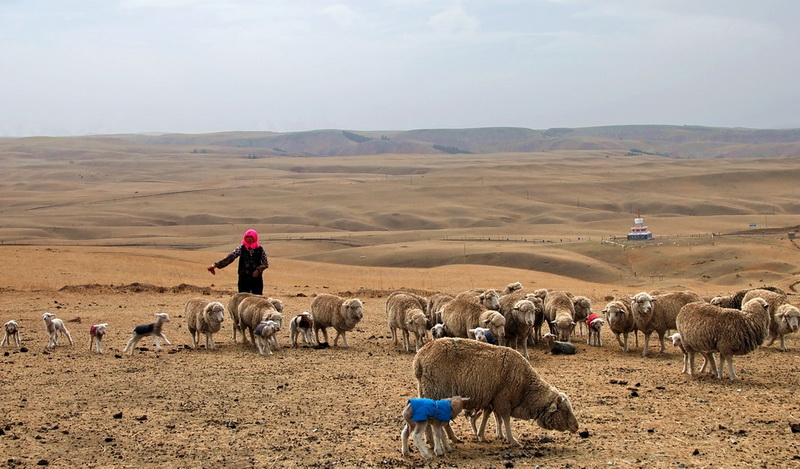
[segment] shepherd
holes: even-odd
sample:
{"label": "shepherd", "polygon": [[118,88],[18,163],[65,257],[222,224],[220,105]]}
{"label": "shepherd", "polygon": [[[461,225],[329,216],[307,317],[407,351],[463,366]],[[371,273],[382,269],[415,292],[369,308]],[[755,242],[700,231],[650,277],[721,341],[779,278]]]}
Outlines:
{"label": "shepherd", "polygon": [[217,268],[222,269],[232,263],[237,257],[239,258],[238,273],[238,291],[261,295],[263,292],[263,271],[269,267],[267,255],[264,249],[258,242],[258,234],[255,230],[251,229],[244,233],[241,245],[237,247],[227,256],[221,260],[211,265],[207,270],[215,276]]}

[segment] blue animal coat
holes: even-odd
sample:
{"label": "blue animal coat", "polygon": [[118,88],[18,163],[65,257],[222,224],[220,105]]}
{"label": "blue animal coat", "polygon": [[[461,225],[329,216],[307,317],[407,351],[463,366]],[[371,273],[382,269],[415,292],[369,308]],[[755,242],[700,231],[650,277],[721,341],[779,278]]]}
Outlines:
{"label": "blue animal coat", "polygon": [[444,422],[449,422],[451,419],[451,402],[444,400],[436,400],[420,398],[410,399],[408,401],[412,409],[412,421],[416,422],[434,419]]}

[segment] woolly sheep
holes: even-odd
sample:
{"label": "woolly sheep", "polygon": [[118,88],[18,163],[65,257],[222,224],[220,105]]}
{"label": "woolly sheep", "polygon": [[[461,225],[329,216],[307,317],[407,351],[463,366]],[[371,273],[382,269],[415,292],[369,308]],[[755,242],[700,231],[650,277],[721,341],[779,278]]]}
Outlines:
{"label": "woolly sheep", "polygon": [[290,322],[290,335],[292,347],[298,347],[297,336],[302,335],[304,343],[311,345],[314,344],[312,334],[313,326],[314,322],[313,317],[309,312],[303,312],[294,317]]}
{"label": "woolly sheep", "polygon": [[[424,313],[420,307],[420,299],[414,295],[403,292],[395,292],[388,297],[385,307],[387,315],[388,324],[394,345],[397,346],[397,330],[399,329],[403,337],[403,345],[406,352],[410,352],[410,345],[409,334],[413,332],[415,339],[415,351],[418,351],[421,346],[427,340],[427,319]],[[427,304],[427,300],[423,303]]]}
{"label": "woolly sheep", "polygon": [[510,294],[516,291],[521,290],[523,289],[523,285],[519,282],[515,282],[508,284],[505,288],[500,294],[501,298],[504,295]]}
{"label": "woolly sheep", "polygon": [[210,302],[202,298],[195,298],[187,301],[184,308],[184,312],[188,329],[190,333],[192,342],[192,347],[197,348],[201,334],[205,334],[205,343],[206,349],[215,349],[216,345],[213,339],[213,334],[220,331],[225,315],[225,308],[223,304],[216,301]]}
{"label": "woolly sheep", "polygon": [[1,346],[7,343],[11,346],[11,340],[13,339],[17,348],[20,348],[20,340],[19,327],[18,323],[14,320],[10,320],[4,324],[4,337],[0,343],[0,347]]}
{"label": "woolly sheep", "polygon": [[446,303],[454,299],[455,298],[451,295],[440,293],[435,294],[431,295],[428,301],[427,310],[428,314],[431,319],[431,323],[434,324],[441,323],[441,310]]}
{"label": "woolly sheep", "polygon": [[660,352],[665,352],[665,337],[667,330],[676,328],[675,319],[681,308],[688,303],[702,301],[701,297],[692,291],[679,291],[652,295],[646,292],[640,292],[631,298],[631,311],[635,320],[637,329],[643,332],[644,342],[642,356],[648,356],[650,335],[656,331],[660,342]]}
{"label": "woolly sheep", "polygon": [[416,307],[422,311],[426,319],[426,329],[434,324],[435,324],[433,316],[433,313],[429,312],[428,309],[429,299],[426,297],[413,292],[403,290],[399,290],[391,293],[387,298],[387,303],[391,300],[392,296],[397,295],[401,295],[407,298],[413,298],[417,303]]}
{"label": "woolly sheep", "polygon": [[346,299],[336,295],[322,293],[312,300],[311,307],[311,312],[315,320],[314,329],[316,339],[319,344],[323,343],[319,341],[319,331],[321,330],[325,339],[324,343],[328,343],[327,327],[331,327],[336,331],[336,335],[334,339],[334,345],[337,345],[340,335],[342,339],[343,347],[349,347],[346,338],[346,332],[353,330],[358,323],[363,318],[364,310],[362,301],[357,298]]}
{"label": "woolly sheep", "polygon": [[560,341],[556,340],[557,336],[551,333],[543,334],[542,340],[547,344],[548,350],[554,355],[560,354],[571,355],[576,353],[576,346],[569,342]]}
{"label": "woolly sheep", "polygon": [[276,334],[279,330],[279,327],[275,321],[271,320],[260,322],[254,329],[254,343],[260,355],[273,355],[272,349],[277,350],[279,346],[276,339]]}
{"label": "woolly sheep", "polygon": [[148,324],[137,325],[132,331],[132,336],[123,350],[123,353],[128,352],[131,356],[135,347],[135,346],[143,337],[152,336],[156,349],[161,350],[162,348],[159,339],[163,339],[166,345],[171,345],[171,343],[162,332],[163,323],[170,322],[170,316],[166,313],[155,313],[156,322]]}
{"label": "woolly sheep", "polygon": [[469,337],[468,332],[469,328],[482,327],[488,327],[501,344],[505,344],[505,319],[497,310],[488,310],[482,305],[471,300],[462,297],[453,300],[445,305],[442,310],[442,318],[448,336],[465,338]]}
{"label": "woolly sheep", "polygon": [[94,348],[97,354],[102,353],[102,341],[107,331],[108,323],[102,323],[100,324],[95,324],[90,327],[89,336],[90,334],[89,349],[91,352]]}
{"label": "woolly sheep", "polygon": [[772,345],[776,338],[780,337],[780,351],[788,351],[785,340],[785,335],[797,332],[800,327],[800,309],[790,304],[786,303],[779,306],[775,312],[774,317],[770,323],[769,342],[765,345]]}
{"label": "woolly sheep", "polygon": [[755,289],[771,291],[772,292],[781,294],[785,296],[786,294],[781,288],[773,286],[762,286],[760,287],[740,290],[730,295],[726,295],[715,297],[710,300],[710,303],[721,307],[730,308],[741,309],[742,305],[745,301],[744,300],[745,295],[750,291]]}
{"label": "woolly sheep", "polygon": [[55,318],[55,314],[47,312],[44,312],[43,317],[49,337],[48,348],[55,348],[57,344],[58,335],[66,335],[70,345],[73,345],[73,341],[71,335],[65,326],[62,320],[58,318]]}
{"label": "woolly sheep", "polygon": [[697,352],[720,353],[720,365],[717,371],[717,377],[721,379],[727,361],[730,380],[736,380],[733,364],[733,356],[747,354],[760,346],[769,333],[769,324],[770,320],[767,301],[757,296],[744,304],[741,310],[730,308],[723,308],[703,302],[693,302],[682,307],[676,319],[678,331],[681,337],[681,341],[689,360],[689,375],[694,376],[694,357]]}
{"label": "woolly sheep", "polygon": [[541,299],[531,296],[531,299],[525,299],[525,293],[522,288],[512,293],[504,295],[500,298],[500,312],[506,319],[505,331],[506,337],[506,344],[510,347],[515,349],[521,344],[523,348],[525,357],[529,359],[528,346],[528,338],[533,330],[537,315],[542,316],[542,304]]}
{"label": "woolly sheep", "polygon": [[[616,339],[625,352],[629,352],[628,343],[628,337],[629,333],[633,332],[635,340],[635,344],[638,348],[638,330],[633,316],[630,309],[630,304],[620,300],[612,300],[606,304],[606,306],[602,311],[605,315],[610,328],[615,335]],[[623,341],[619,336],[622,335]]]}
{"label": "woolly sheep", "polygon": [[474,302],[483,305],[484,309],[498,311],[499,309],[499,301],[500,295],[493,289],[479,290],[481,289],[474,289],[461,292],[454,299],[466,299]]}
{"label": "woolly sheep", "polygon": [[593,313],[591,313],[585,320],[587,327],[587,345],[598,346],[602,346],[601,335],[601,329],[605,322],[602,318]]}
{"label": "woolly sheep", "polygon": [[584,336],[584,322],[592,312],[592,300],[585,296],[573,296],[573,304],[575,313],[574,318],[575,322],[578,324],[580,335]]}
{"label": "woolly sheep", "polygon": [[759,297],[767,301],[768,305],[768,310],[772,319],[778,307],[783,304],[787,303],[787,295],[782,292],[776,292],[764,289],[752,289],[745,294],[742,300],[742,304],[744,304],[752,298]]}
{"label": "woolly sheep", "polygon": [[406,423],[401,433],[401,453],[405,456],[409,456],[409,446],[408,442],[409,434],[413,434],[414,443],[422,455],[428,459],[432,459],[432,455],[422,440],[422,435],[426,430],[429,423],[432,428],[432,436],[434,443],[434,453],[439,456],[444,455],[445,451],[453,451],[443,433],[443,423],[447,423],[455,418],[463,409],[465,405],[471,399],[455,396],[437,401],[429,399],[410,399],[402,412],[402,416]]}
{"label": "woolly sheep", "polygon": [[578,423],[567,395],[545,382],[519,352],[505,347],[496,347],[473,340],[453,338],[432,341],[426,344],[417,354],[413,362],[414,375],[418,381],[419,396],[424,398],[439,399],[455,395],[471,397],[464,409],[491,409],[499,417],[505,428],[504,436],[511,445],[521,446],[513,436],[510,424],[510,417],[527,420],[534,418],[543,429],[577,432]]}
{"label": "woolly sheep", "polygon": [[[235,344],[237,337],[237,332],[241,332],[241,328],[239,318],[239,310],[241,302],[246,298],[256,296],[255,294],[244,292],[240,292],[235,294],[228,300],[226,309],[228,310],[231,319],[233,339]],[[247,341],[243,333],[242,336],[243,344]]]}
{"label": "woolly sheep", "polygon": [[254,330],[262,321],[272,320],[276,323],[276,327],[280,330],[282,322],[282,314],[276,310],[274,299],[255,295],[253,296],[244,298],[239,305],[238,311],[239,317],[240,331],[243,337],[243,343],[246,343],[245,334],[245,330],[249,331],[250,339],[255,347],[255,335]]}
{"label": "woolly sheep", "polygon": [[558,340],[569,342],[571,333],[575,325],[575,315],[574,304],[571,297],[567,292],[561,291],[550,291],[545,298],[544,303],[544,314],[550,326],[551,333],[557,334]]}

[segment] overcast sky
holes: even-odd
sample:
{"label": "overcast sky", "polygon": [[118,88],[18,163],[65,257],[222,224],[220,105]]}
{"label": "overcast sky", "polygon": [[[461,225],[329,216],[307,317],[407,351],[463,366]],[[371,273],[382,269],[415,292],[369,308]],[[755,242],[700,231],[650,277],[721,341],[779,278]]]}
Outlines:
{"label": "overcast sky", "polygon": [[800,0],[126,0],[0,0],[0,136],[65,135],[153,132],[201,133],[234,130],[300,131],[317,129],[384,130],[510,126],[538,129],[626,124],[664,124],[764,128],[800,128],[800,59]]}

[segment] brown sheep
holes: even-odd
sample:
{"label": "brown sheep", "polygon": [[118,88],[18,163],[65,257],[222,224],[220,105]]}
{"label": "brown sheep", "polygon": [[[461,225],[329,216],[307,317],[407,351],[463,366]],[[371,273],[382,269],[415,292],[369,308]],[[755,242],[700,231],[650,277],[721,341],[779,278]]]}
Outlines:
{"label": "brown sheep", "polygon": [[184,313],[191,338],[193,348],[197,348],[199,342],[200,334],[204,334],[206,339],[205,344],[207,350],[217,348],[213,338],[213,334],[220,331],[225,315],[225,308],[223,304],[217,301],[211,302],[202,298],[195,298],[187,301],[184,308]]}
{"label": "brown sheep", "polygon": [[403,338],[403,344],[406,352],[410,352],[410,347],[409,332],[414,333],[415,339],[415,351],[418,351],[421,346],[427,339],[427,319],[420,307],[420,300],[412,294],[404,292],[396,292],[387,297],[386,309],[388,324],[394,345],[397,346],[397,329],[401,331]]}
{"label": "brown sheep", "polygon": [[338,345],[339,336],[341,336],[344,347],[349,347],[346,338],[346,332],[353,330],[357,324],[363,318],[364,310],[362,301],[357,298],[346,299],[336,295],[322,293],[312,300],[311,307],[311,313],[314,318],[314,328],[315,336],[319,346],[323,343],[319,339],[319,331],[323,331],[324,343],[328,343],[327,327],[331,327],[336,331],[336,335],[334,339],[334,345]]}
{"label": "brown sheep", "polygon": [[[636,347],[638,347],[638,330],[636,326],[635,320],[630,309],[630,304],[620,300],[611,300],[602,311],[605,315],[610,328],[615,335],[618,342],[625,352],[629,352],[628,341],[628,337],[629,333],[633,332],[635,340]],[[622,335],[624,342],[620,337]]]}
{"label": "brown sheep", "polygon": [[569,293],[562,291],[549,291],[545,297],[544,306],[544,314],[550,326],[551,333],[557,335],[558,340],[569,342],[571,333],[575,325],[575,313],[573,299]]}
{"label": "brown sheep", "polygon": [[457,298],[445,304],[442,310],[442,320],[448,336],[454,337],[469,338],[468,330],[477,327],[484,327],[489,328],[492,333],[501,345],[505,345],[505,326],[506,320],[498,311],[492,310],[488,310],[482,305],[466,298]]}
{"label": "brown sheep", "polygon": [[692,302],[704,301],[701,297],[692,291],[680,291],[656,294],[652,295],[646,292],[640,292],[631,298],[631,311],[636,322],[636,326],[644,335],[644,344],[642,356],[647,356],[649,352],[649,341],[651,333],[656,331],[660,342],[660,352],[665,352],[665,338],[667,330],[676,328],[675,319],[682,306]]}

